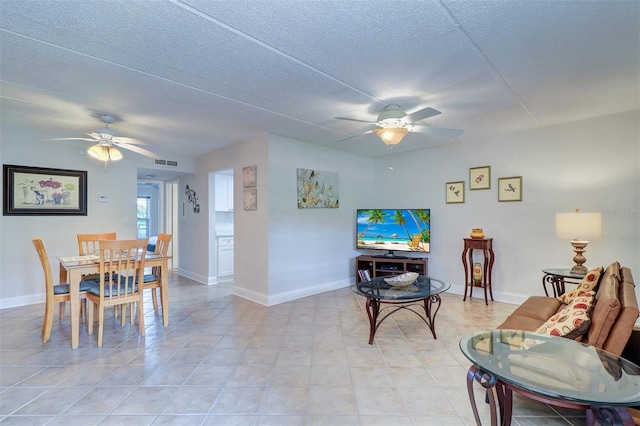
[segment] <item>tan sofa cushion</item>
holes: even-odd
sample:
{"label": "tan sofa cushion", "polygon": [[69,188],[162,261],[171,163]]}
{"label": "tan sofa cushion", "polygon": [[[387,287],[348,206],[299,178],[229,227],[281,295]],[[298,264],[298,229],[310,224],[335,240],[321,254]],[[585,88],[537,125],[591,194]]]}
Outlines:
{"label": "tan sofa cushion", "polygon": [[569,304],[579,295],[596,289],[600,281],[604,268],[600,267],[596,267],[589,271],[581,281],[576,288],[561,295],[556,298],[560,301],[565,304]]}
{"label": "tan sofa cushion", "polygon": [[605,274],[601,281],[596,297],[596,302],[591,317],[591,325],[588,332],[587,343],[598,348],[602,348],[608,336],[610,331],[620,312],[620,302],[618,299],[618,290],[619,282],[614,274],[609,274],[605,272]]}
{"label": "tan sofa cushion", "polygon": [[513,315],[521,316],[540,320],[543,322],[553,315],[563,306],[559,301],[554,298],[542,296],[531,296],[515,310],[512,314]]}
{"label": "tan sofa cushion", "polygon": [[512,314],[500,325],[496,329],[508,329],[517,330],[534,331],[538,329],[545,321],[540,319],[535,319],[523,316]]}

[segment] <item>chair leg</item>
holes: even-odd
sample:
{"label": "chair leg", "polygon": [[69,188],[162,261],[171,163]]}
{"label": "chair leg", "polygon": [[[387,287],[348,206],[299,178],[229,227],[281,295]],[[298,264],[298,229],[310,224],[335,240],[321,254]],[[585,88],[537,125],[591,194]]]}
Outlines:
{"label": "chair leg", "polygon": [[157,299],[156,288],[152,288],[151,290],[153,306],[155,311],[158,311],[158,304]]}
{"label": "chair leg", "polygon": [[89,335],[93,335],[94,323],[94,316],[95,304],[88,300],[87,305],[87,314],[88,318],[87,323],[87,331]]}
{"label": "chair leg", "polygon": [[98,307],[98,323],[99,321],[98,330],[98,347],[101,347],[103,342],[104,320],[104,309],[105,311],[104,305],[102,305]]}
{"label": "chair leg", "polygon": [[119,313],[120,311],[121,326],[124,326],[126,321],[126,304],[120,304],[122,305],[118,305]]}
{"label": "chair leg", "polygon": [[134,303],[130,303],[129,305],[130,315],[130,325],[133,325],[134,323],[135,307]]}
{"label": "chair leg", "polygon": [[43,343],[46,343],[50,338],[52,328],[54,312],[54,306],[53,302],[45,302],[45,310],[42,329],[41,338]]}
{"label": "chair leg", "polygon": [[138,315],[139,331],[142,336],[146,335],[145,334],[144,320],[143,309],[143,304],[142,299],[141,297],[137,304],[138,310]]}
{"label": "chair leg", "polygon": [[63,302],[59,302],[59,321],[61,321],[64,319],[65,315],[65,310],[66,304],[63,300]]}

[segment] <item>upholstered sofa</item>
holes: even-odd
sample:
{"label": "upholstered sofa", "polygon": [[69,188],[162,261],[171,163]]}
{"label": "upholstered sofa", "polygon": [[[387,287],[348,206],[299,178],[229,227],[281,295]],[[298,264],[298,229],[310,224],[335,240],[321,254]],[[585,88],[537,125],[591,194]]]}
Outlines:
{"label": "upholstered sofa", "polygon": [[[589,321],[584,323],[584,330],[574,333],[571,337],[617,355],[622,353],[630,337],[639,314],[633,279],[629,268],[621,267],[618,262],[614,262],[605,269],[600,268],[590,271],[598,274],[596,283],[592,286],[595,293],[592,310],[590,310]],[[496,328],[537,331],[558,313],[567,308],[567,304],[561,302],[562,296],[557,297],[531,296],[521,305],[501,324]],[[588,291],[581,294],[587,295]]]}

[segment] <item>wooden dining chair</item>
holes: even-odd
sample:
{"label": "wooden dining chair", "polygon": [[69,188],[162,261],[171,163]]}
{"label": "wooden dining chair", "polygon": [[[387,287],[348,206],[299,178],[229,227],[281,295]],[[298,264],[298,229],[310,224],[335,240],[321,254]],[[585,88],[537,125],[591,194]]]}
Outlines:
{"label": "wooden dining chair", "polygon": [[99,250],[99,241],[104,240],[116,240],[116,232],[109,232],[107,233],[85,234],[77,234],[78,248],[79,255],[97,254]]}
{"label": "wooden dining chair", "polygon": [[[161,274],[166,274],[168,271],[162,271],[160,267],[153,267],[151,273],[152,274],[144,274],[144,290],[151,289],[152,295],[152,299],[154,310],[158,310],[156,289],[160,289],[162,293],[161,282]],[[166,257],[172,236],[173,235],[164,233],[159,233],[156,241],[154,253],[158,254]],[[163,305],[162,310],[166,309]]]}
{"label": "wooden dining chair", "polygon": [[[50,339],[53,323],[55,304],[59,303],[59,320],[61,321],[65,315],[66,302],[70,301],[69,284],[61,284],[55,285],[48,256],[44,246],[43,241],[39,238],[33,238],[32,242],[38,254],[45,278],[45,310],[41,336],[42,342],[45,343]],[[80,289],[80,294],[81,298],[85,298],[85,293],[89,286],[88,282],[83,285],[81,282]]]}
{"label": "wooden dining chair", "polygon": [[[84,234],[77,234],[78,248],[79,255],[83,256],[84,255],[97,254],[99,250],[99,241],[104,240],[116,240],[116,232],[110,232],[108,233]],[[91,279],[95,280],[99,280],[99,274],[90,274],[83,277],[83,280],[87,280]]]}
{"label": "wooden dining chair", "polygon": [[124,327],[126,312],[126,306],[130,303],[130,323],[134,324],[134,304],[137,304],[138,323],[140,335],[144,335],[144,319],[142,297],[143,292],[144,264],[146,253],[147,239],[140,240],[102,240],[99,245],[100,265],[100,278],[97,284],[94,280],[92,285],[86,292],[88,302],[88,334],[92,335],[94,326],[94,311],[98,308],[98,347],[102,346],[104,330],[104,314],[106,306],[121,306],[121,323]]}

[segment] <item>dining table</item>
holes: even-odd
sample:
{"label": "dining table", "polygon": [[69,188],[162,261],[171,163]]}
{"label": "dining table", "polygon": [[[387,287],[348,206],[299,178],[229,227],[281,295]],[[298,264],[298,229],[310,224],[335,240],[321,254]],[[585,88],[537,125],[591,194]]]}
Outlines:
{"label": "dining table", "polygon": [[[58,256],[59,265],[60,283],[68,282],[70,297],[71,339],[71,344],[72,348],[77,348],[79,344],[80,324],[80,282],[85,275],[90,274],[99,273],[100,265],[100,255],[92,254],[86,255]],[[158,267],[158,272],[160,279],[160,289],[163,326],[169,326],[168,278],[168,262],[172,256],[164,256],[160,254],[151,252],[147,252],[144,263],[144,268]]]}

